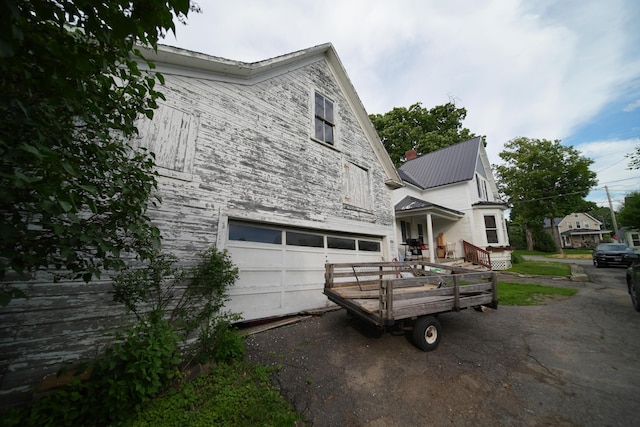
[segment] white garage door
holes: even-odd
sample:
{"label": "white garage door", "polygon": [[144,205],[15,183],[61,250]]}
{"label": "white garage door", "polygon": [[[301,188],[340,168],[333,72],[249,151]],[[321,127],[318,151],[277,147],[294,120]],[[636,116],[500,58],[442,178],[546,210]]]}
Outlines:
{"label": "white garage door", "polygon": [[270,225],[230,221],[227,249],[234,263],[239,269],[239,279],[230,291],[231,300],[226,307],[233,312],[242,314],[243,320],[252,320],[295,313],[305,310],[329,306],[329,302],[322,292],[324,285],[324,265],[328,262],[362,262],[382,260],[381,238],[275,227]]}

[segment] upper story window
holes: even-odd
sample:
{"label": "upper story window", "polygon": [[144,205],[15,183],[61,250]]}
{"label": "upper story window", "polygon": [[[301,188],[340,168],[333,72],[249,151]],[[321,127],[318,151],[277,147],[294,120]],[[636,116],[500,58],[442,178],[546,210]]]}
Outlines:
{"label": "upper story window", "polygon": [[585,229],[589,229],[590,228],[589,223],[590,222],[585,221],[584,223],[584,227]]}
{"label": "upper story window", "polygon": [[568,222],[568,229],[571,229],[569,230],[573,229],[573,224],[570,222]]}
{"label": "upper story window", "polygon": [[488,200],[488,195],[486,181],[480,177],[480,175],[476,173],[476,182],[478,197],[483,200]]}
{"label": "upper story window", "polygon": [[315,95],[315,138],[330,145],[334,145],[334,130],[335,126],[334,117],[334,111],[333,102],[316,92]]}
{"label": "upper story window", "polygon": [[578,221],[576,221],[576,229],[580,229],[581,227],[580,222]]}

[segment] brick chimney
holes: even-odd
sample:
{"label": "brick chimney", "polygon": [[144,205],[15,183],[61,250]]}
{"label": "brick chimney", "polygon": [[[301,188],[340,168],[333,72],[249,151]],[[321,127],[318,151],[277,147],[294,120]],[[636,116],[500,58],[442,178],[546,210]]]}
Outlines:
{"label": "brick chimney", "polygon": [[417,158],[417,151],[412,149],[405,152],[405,157],[406,161],[409,161]]}

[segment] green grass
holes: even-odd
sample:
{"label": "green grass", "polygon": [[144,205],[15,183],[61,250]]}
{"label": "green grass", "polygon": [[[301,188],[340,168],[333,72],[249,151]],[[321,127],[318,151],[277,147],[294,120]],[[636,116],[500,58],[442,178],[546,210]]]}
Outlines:
{"label": "green grass", "polygon": [[528,255],[543,256],[547,256],[551,255],[551,253],[539,251],[530,251],[522,249],[517,249],[512,252],[516,255]]}
{"label": "green grass", "polygon": [[212,367],[211,371],[154,400],[140,413],[122,425],[127,427],[166,426],[246,426],[250,425],[269,426],[293,426],[301,419],[271,385],[269,378],[269,369],[263,366],[253,366],[242,360],[228,364],[218,364]]}
{"label": "green grass", "polygon": [[523,274],[538,275],[561,276],[567,276],[571,275],[571,269],[570,265],[558,262],[534,261],[527,261],[515,264],[507,271]]}
{"label": "green grass", "polygon": [[558,296],[565,297],[573,296],[577,293],[576,289],[556,287],[545,286],[533,284],[525,284],[502,282],[498,282],[498,288],[499,304],[510,306],[524,306],[537,305],[543,303],[548,298],[553,298]]}

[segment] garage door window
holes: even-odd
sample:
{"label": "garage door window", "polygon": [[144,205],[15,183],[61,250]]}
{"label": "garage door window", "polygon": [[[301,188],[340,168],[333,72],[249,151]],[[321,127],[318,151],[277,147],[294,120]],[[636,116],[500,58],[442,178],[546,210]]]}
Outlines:
{"label": "garage door window", "polygon": [[375,241],[371,241],[359,240],[359,250],[362,251],[379,252],[380,250],[380,243]]}
{"label": "garage door window", "polygon": [[287,245],[302,246],[313,247],[317,247],[324,248],[324,240],[323,236],[311,234],[295,232],[286,232],[286,241]]}
{"label": "garage door window", "polygon": [[381,241],[369,238],[346,234],[341,235],[339,234],[327,235],[300,229],[296,230],[292,230],[272,228],[269,225],[253,224],[229,221],[229,241],[250,242],[262,243],[280,245],[284,242],[287,246],[294,246],[333,249],[349,251],[381,252]]}
{"label": "garage door window", "polygon": [[354,239],[341,238],[335,237],[327,237],[327,247],[331,249],[335,249],[356,250],[356,243]]}
{"label": "garage door window", "polygon": [[229,240],[255,242],[261,243],[282,244],[282,231],[278,230],[248,225],[231,223],[229,226]]}

